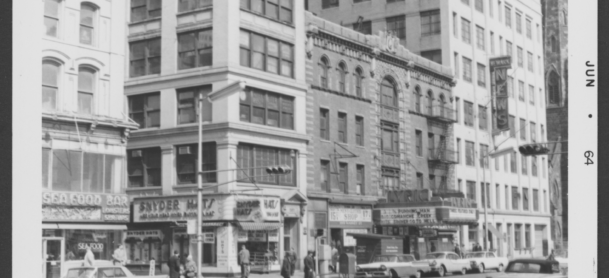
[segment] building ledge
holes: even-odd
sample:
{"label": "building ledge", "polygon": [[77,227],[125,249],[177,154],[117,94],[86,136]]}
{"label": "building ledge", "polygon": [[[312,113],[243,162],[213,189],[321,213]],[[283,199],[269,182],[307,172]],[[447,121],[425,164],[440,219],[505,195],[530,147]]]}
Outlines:
{"label": "building ledge", "polygon": [[98,115],[87,115],[69,114],[66,112],[61,112],[57,111],[53,113],[43,112],[42,115],[43,120],[48,120],[68,122],[74,122],[86,124],[100,125],[105,126],[119,128],[134,129],[138,129],[139,125],[128,118],[124,119],[110,117]]}

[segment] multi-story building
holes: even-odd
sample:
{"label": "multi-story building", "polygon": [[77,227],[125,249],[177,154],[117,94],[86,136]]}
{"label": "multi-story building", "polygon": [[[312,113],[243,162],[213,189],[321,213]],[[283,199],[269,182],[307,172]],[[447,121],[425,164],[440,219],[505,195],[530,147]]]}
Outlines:
{"label": "multi-story building", "polygon": [[137,124],[129,120],[125,112],[123,88],[124,40],[125,12],[123,3],[105,1],[46,0],[36,2],[36,16],[40,21],[38,26],[42,26],[40,66],[42,73],[41,87],[42,93],[42,213],[43,267],[42,277],[59,277],[65,261],[83,259],[87,247],[91,248],[96,259],[109,260],[117,247],[122,243],[129,219],[129,203],[126,193],[126,163],[125,150],[130,131],[137,128]]}
{"label": "multi-story building", "polygon": [[554,249],[566,251],[568,244],[568,171],[568,134],[568,27],[567,23],[568,5],[568,0],[554,1],[542,0],[544,56],[545,86],[547,94],[546,103],[546,115],[548,126],[548,141],[558,143],[549,145],[552,153],[548,158],[549,174],[550,209],[553,217],[552,224],[552,236],[554,240]]}
{"label": "multi-story building", "polygon": [[[467,250],[475,243],[497,250],[499,254],[517,257],[547,255],[552,244],[550,233],[551,224],[548,197],[547,157],[525,157],[516,152],[517,146],[526,143],[546,141],[546,115],[542,31],[542,13],[539,1],[517,0],[407,1],[372,0],[364,1],[324,1],[308,1],[308,10],[324,18],[367,34],[377,33],[380,29],[394,34],[407,49],[428,59],[452,68],[458,81],[452,92],[457,119],[454,129],[454,146],[459,162],[450,183],[469,198],[476,201],[482,216],[486,210],[486,217],[481,217],[478,226],[464,226],[460,228],[460,242],[465,244]],[[509,132],[493,132],[494,122],[491,94],[490,58],[507,55],[512,57],[512,65],[508,72],[509,110]],[[492,152],[512,147],[514,152],[490,158]],[[488,236],[484,236],[484,230],[489,230]],[[484,229],[486,219],[490,224]]]}
{"label": "multi-story building", "polygon": [[[304,241],[307,170],[306,98],[303,6],[289,1],[248,1],[149,1],[126,1],[128,28],[126,47],[128,51],[125,66],[125,93],[128,100],[129,117],[140,124],[140,129],[132,133],[127,152],[128,183],[127,192],[133,199],[133,223],[129,225],[126,243],[130,269],[147,269],[148,261],[154,257],[160,272],[166,273],[170,253],[177,251],[183,260],[188,253],[201,262],[204,277],[239,275],[237,255],[243,246],[249,249],[253,263],[252,272],[278,271],[280,266],[277,259],[292,247],[302,259],[308,250]],[[198,258],[196,239],[188,234],[182,221],[196,219],[197,162],[202,164],[203,200],[203,255]],[[275,165],[289,165],[293,171],[286,175],[267,175],[264,168]],[[202,117],[202,149],[198,150],[198,116]],[[202,161],[198,161],[198,151],[202,152]]]}
{"label": "multi-story building", "polygon": [[[449,179],[454,179],[455,152],[449,143],[453,140],[453,124],[456,120],[453,102],[452,88],[455,84],[450,69],[412,53],[398,43],[398,38],[385,34],[378,36],[362,34],[307,13],[305,17],[307,29],[307,82],[311,85],[307,97],[307,132],[314,137],[309,144],[307,196],[309,200],[308,211],[309,229],[327,229],[327,234],[321,239],[321,243],[335,246],[339,251],[357,254],[358,258],[366,258],[361,249],[355,250],[356,241],[349,233],[363,234],[374,233],[403,237],[405,252],[423,256],[431,250],[453,250],[461,225],[477,221],[475,209],[457,224],[448,217],[438,221],[435,211],[445,204],[400,199],[417,205],[399,204],[409,209],[431,211],[424,219],[387,224],[377,217],[373,217],[380,199],[390,199],[400,192],[421,190],[445,197],[458,197]],[[311,234],[308,241],[309,248],[314,249],[315,240]],[[426,231],[437,234],[432,238],[422,235]]]}

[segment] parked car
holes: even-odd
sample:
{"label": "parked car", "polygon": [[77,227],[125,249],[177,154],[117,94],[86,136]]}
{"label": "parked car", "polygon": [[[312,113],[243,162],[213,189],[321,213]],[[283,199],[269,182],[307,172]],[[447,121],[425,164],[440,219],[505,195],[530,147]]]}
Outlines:
{"label": "parked car", "polygon": [[465,275],[467,271],[471,269],[469,260],[465,259],[461,259],[456,253],[450,252],[435,252],[431,253],[428,253],[422,261],[430,264],[431,268],[431,272],[435,272],[441,277],[448,273],[459,273]]}
{"label": "parked car", "polygon": [[525,278],[565,278],[569,276],[561,270],[560,264],[557,260],[535,259],[517,259],[509,262],[509,263],[503,274],[499,276],[495,276],[495,278],[508,278],[512,277]]}
{"label": "parked car", "polygon": [[65,262],[61,277],[64,278],[95,278],[118,277],[127,277],[150,278],[168,278],[168,275],[144,276],[137,276],[133,274],[125,267],[119,264],[115,264],[111,261],[101,260],[95,260],[92,266],[84,266],[84,260],[77,260],[75,261],[69,261]]}
{"label": "parked car", "polygon": [[509,262],[508,258],[503,257],[499,257],[493,252],[485,251],[480,252],[475,252],[469,253],[464,255],[464,259],[468,259],[470,262],[471,269],[480,272],[478,273],[483,273],[487,269],[495,269],[499,272],[503,272],[505,266],[507,266]]}
{"label": "parked car", "polygon": [[397,254],[393,255],[378,255],[374,256],[370,263],[358,265],[356,267],[356,278],[370,277],[379,278],[409,278],[413,277],[420,278],[423,273],[430,272],[431,269],[428,263],[424,262],[417,262],[414,256],[409,254]]}

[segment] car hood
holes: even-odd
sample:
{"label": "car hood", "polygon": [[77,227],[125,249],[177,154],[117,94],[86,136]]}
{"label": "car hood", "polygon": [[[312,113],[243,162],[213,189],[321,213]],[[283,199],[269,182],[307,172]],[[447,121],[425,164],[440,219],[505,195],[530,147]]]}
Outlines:
{"label": "car hood", "polygon": [[502,275],[495,277],[498,278],[565,278],[568,276],[557,273],[552,274],[538,273],[503,273]]}
{"label": "car hood", "polygon": [[361,268],[362,269],[379,269],[381,265],[383,265],[388,268],[394,266],[407,266],[412,265],[412,262],[374,262],[376,263],[362,264],[357,266]]}

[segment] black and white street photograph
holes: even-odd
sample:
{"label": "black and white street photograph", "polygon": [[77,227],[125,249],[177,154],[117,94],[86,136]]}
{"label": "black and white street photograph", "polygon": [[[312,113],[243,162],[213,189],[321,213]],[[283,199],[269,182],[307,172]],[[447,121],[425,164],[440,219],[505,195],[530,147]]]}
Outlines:
{"label": "black and white street photograph", "polygon": [[[14,29],[30,30],[14,33],[14,50],[21,53],[13,81],[22,84],[28,96],[13,96],[29,103],[25,117],[13,118],[13,124],[33,120],[12,138],[26,145],[13,148],[13,158],[21,157],[24,170],[13,176],[14,204],[27,198],[31,214],[20,214],[14,207],[13,220],[36,227],[12,232],[31,240],[31,249],[14,251],[27,257],[26,277],[13,270],[14,277],[68,278],[134,277],[151,278],[264,278],[411,278],[415,277],[522,278],[593,277],[598,258],[580,248],[596,248],[596,146],[578,144],[573,137],[588,133],[596,139],[596,103],[583,113],[569,108],[569,90],[575,88],[577,98],[595,94],[596,48],[572,48],[571,33],[596,40],[596,1],[536,0],[26,0],[14,2]],[[576,258],[587,260],[586,271],[568,273]],[[569,60],[577,65],[579,70],[569,78]],[[574,29],[570,26],[587,20],[591,27]],[[587,123],[569,124],[574,114]],[[574,227],[589,231],[569,236]],[[586,191],[595,200],[577,197]],[[13,239],[13,250],[21,243]]]}

